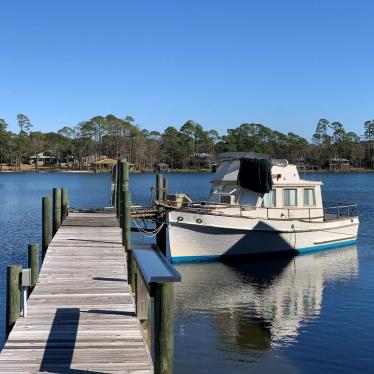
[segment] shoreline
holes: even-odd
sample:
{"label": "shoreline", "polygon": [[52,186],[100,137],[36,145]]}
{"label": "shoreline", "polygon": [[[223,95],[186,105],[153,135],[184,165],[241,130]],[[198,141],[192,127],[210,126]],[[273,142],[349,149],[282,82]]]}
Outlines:
{"label": "shoreline", "polygon": [[[111,171],[80,170],[60,168],[40,168],[36,170],[29,168],[25,168],[27,169],[15,170],[8,169],[4,170],[0,170],[0,174],[4,173],[69,173],[99,174],[111,174]],[[354,168],[349,170],[339,171],[332,171],[328,169],[310,170],[306,170],[298,169],[299,173],[313,174],[314,173],[332,173],[337,174],[360,173],[370,173],[374,172],[374,169]],[[166,172],[156,172],[152,170],[137,170],[131,171],[129,172],[135,174],[140,173],[159,173],[167,175],[173,173],[213,173],[213,171],[206,169],[176,169]]]}

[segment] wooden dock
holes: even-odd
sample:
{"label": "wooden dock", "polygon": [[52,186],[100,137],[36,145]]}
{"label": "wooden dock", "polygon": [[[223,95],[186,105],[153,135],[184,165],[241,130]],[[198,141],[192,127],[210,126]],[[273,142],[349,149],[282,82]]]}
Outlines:
{"label": "wooden dock", "polygon": [[0,355],[0,373],[32,373],[39,372],[80,374],[107,373],[153,373],[153,368],[140,325],[135,314],[135,305],[128,285],[125,259],[122,246],[121,232],[114,213],[102,212],[98,213],[71,213],[52,240],[43,263],[38,282],[28,301],[28,316],[17,321]]}

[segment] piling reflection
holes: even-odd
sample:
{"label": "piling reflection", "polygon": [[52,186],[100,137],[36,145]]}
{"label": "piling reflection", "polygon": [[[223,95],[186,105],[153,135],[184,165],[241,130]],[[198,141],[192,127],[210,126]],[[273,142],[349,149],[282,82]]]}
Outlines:
{"label": "piling reflection", "polygon": [[351,280],[357,277],[359,271],[357,249],[354,245],[345,249],[311,254],[286,259],[252,260],[248,259],[237,263],[221,263],[189,264],[177,266],[182,275],[183,282],[176,289],[176,311],[180,327],[188,324],[188,320],[200,313],[208,317],[217,333],[219,350],[238,350],[244,352],[256,350],[265,350],[272,347],[290,345],[296,341],[302,325],[318,318],[321,310],[324,288],[328,285]]}

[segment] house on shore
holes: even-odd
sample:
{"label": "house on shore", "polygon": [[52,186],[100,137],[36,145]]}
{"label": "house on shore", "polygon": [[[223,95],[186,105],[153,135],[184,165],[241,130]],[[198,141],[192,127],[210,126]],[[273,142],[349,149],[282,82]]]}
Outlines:
{"label": "house on shore", "polygon": [[30,165],[35,165],[37,162],[37,166],[58,166],[62,167],[67,166],[72,166],[74,163],[74,157],[72,156],[56,156],[52,151],[46,150],[30,157],[28,161]]}
{"label": "house on shore", "polygon": [[336,172],[349,171],[350,169],[350,163],[348,159],[338,157],[334,157],[329,160],[329,170],[332,171]]}
{"label": "house on shore", "polygon": [[162,162],[157,164],[154,167],[154,171],[157,172],[170,172],[170,168],[169,164],[167,164]]}
{"label": "house on shore", "polygon": [[95,172],[111,172],[113,168],[117,163],[117,160],[112,159],[108,158],[104,158],[106,159],[102,159],[93,163],[93,167]]}
{"label": "house on shore", "polygon": [[29,165],[33,165],[37,164],[37,166],[52,166],[56,164],[57,162],[57,158],[49,151],[44,151],[30,157],[29,160]]}

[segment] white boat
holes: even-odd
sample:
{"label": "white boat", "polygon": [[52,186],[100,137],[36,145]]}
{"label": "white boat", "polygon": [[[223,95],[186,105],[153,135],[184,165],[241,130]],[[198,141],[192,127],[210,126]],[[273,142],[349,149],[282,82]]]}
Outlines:
{"label": "white boat", "polygon": [[174,203],[166,203],[168,234],[172,262],[210,260],[225,256],[274,254],[280,252],[303,252],[353,244],[356,242],[359,223],[357,212],[357,205],[340,203],[333,205],[323,204],[321,190],[322,182],[318,181],[300,179],[296,166],[290,164],[285,160],[273,160],[270,167],[272,187],[268,192],[255,192],[238,184],[238,175],[242,160],[234,160],[221,163],[213,177],[211,191],[207,201],[199,202],[186,201],[178,203],[178,196],[174,196]]}

